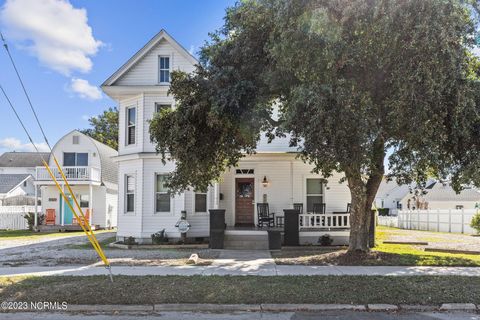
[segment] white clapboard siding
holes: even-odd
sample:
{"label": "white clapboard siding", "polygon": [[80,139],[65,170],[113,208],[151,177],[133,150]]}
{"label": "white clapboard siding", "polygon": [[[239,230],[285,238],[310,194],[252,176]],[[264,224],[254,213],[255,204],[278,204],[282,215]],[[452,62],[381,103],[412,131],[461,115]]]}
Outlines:
{"label": "white clapboard siding", "polygon": [[[28,229],[28,225],[24,216],[29,212],[35,212],[35,206],[0,206],[0,230],[21,230]],[[39,205],[37,208],[37,212],[41,212],[41,208]]]}
{"label": "white clapboard siding", "polygon": [[194,70],[194,66],[188,61],[184,55],[173,48],[166,40],[162,40],[133,67],[116,82],[117,85],[155,85],[159,83],[158,64],[158,56],[166,56],[170,57],[171,71],[176,70],[182,70],[187,72],[191,72]]}
{"label": "white clapboard siding", "polygon": [[149,120],[153,118],[155,111],[155,103],[162,104],[170,104],[174,109],[174,100],[172,96],[165,93],[164,95],[158,94],[145,94],[143,101],[143,108],[144,117],[145,121],[143,121],[143,152],[155,152],[155,146],[151,143],[150,138],[149,127],[150,129],[150,124]]}
{"label": "white clapboard siding", "polygon": [[[122,100],[119,103],[119,155],[137,153],[142,151],[143,131],[144,120],[143,115],[143,94],[138,94],[137,96]],[[126,116],[127,108],[131,107],[136,107],[136,117],[135,144],[130,145],[126,145]]]}

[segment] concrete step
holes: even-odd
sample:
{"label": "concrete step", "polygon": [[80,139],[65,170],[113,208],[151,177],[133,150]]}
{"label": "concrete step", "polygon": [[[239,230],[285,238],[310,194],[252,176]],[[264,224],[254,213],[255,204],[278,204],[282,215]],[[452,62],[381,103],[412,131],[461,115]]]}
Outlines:
{"label": "concrete step", "polygon": [[235,249],[256,250],[268,250],[268,235],[225,235],[224,244],[224,249]]}

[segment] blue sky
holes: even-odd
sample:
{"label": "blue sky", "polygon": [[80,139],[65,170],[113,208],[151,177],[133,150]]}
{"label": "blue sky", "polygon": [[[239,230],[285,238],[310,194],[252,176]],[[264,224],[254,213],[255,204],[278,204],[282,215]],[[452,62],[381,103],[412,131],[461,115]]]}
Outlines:
{"label": "blue sky", "polygon": [[[234,0],[106,0],[99,1],[75,0],[0,0],[0,28],[6,36],[12,53],[43,124],[49,140],[52,144],[70,130],[89,127],[86,118],[100,113],[109,106],[116,106],[115,102],[99,92],[97,87],[161,29],[165,29],[187,49],[196,52],[208,37],[208,33],[222,26],[225,8],[234,4]],[[4,87],[31,131],[35,141],[42,142],[41,136],[28,107],[5,51],[1,47],[0,56],[0,82]],[[0,96],[0,152],[15,150],[19,151],[30,150],[26,137],[4,99]]]}

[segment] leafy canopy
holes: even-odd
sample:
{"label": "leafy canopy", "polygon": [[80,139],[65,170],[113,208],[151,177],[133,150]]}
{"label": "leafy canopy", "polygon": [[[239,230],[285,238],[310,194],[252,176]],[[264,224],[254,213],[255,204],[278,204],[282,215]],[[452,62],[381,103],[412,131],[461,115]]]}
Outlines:
{"label": "leafy canopy", "polygon": [[[478,61],[470,52],[475,40],[475,26],[469,3],[455,0],[295,0],[252,0],[241,2],[227,10],[224,27],[211,35],[211,39],[200,51],[200,62],[193,74],[174,71],[170,90],[177,102],[175,111],[164,111],[153,119],[150,125],[151,138],[164,160],[176,160],[176,169],[169,184],[176,192],[191,186],[204,189],[244,155],[255,151],[256,144],[263,131],[271,139],[288,133],[292,134],[291,144],[296,145],[302,158],[314,165],[316,171],[328,176],[335,170],[345,172],[350,184],[354,181],[367,189],[374,178],[371,188],[374,194],[385,169],[383,165],[386,151],[391,150],[389,174],[398,178],[401,182],[424,181],[428,172],[452,179],[457,184],[479,180],[479,110]],[[280,108],[280,119],[271,117],[274,105]]]}
{"label": "leafy canopy", "polygon": [[118,125],[119,119],[118,109],[110,107],[101,114],[97,116],[90,117],[88,121],[89,121],[91,128],[80,130],[83,133],[93,138],[98,141],[107,145],[116,150],[118,150],[118,133],[119,129]]}

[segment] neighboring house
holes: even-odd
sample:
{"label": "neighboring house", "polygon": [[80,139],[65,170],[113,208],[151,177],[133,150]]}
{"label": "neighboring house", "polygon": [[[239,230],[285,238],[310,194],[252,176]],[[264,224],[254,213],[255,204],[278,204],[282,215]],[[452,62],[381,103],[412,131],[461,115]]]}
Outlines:
{"label": "neighboring house", "polygon": [[[190,189],[172,197],[164,184],[168,174],[174,170],[176,164],[169,162],[164,165],[150,140],[149,131],[149,120],[162,108],[175,108],[175,100],[168,94],[171,72],[176,69],[191,73],[198,61],[163,29],[109,78],[102,85],[103,91],[119,103],[119,152],[116,160],[119,166],[118,239],[133,236],[140,242],[149,242],[153,233],[165,229],[169,238],[177,238],[181,235],[175,226],[184,210],[187,214],[187,219],[191,226],[187,237],[209,237],[209,209],[222,208],[226,210],[226,223],[229,228],[236,226],[252,227],[257,224],[258,203],[268,203],[270,211],[283,217],[283,209],[293,208],[295,202],[303,205],[303,213],[323,210],[321,204],[325,204],[326,213],[339,212],[336,217],[342,217],[342,221],[333,226],[330,218],[323,220],[319,215],[301,216],[301,228],[300,237],[302,242],[317,242],[319,236],[326,233],[337,239],[335,243],[347,243],[349,233],[347,206],[350,201],[350,193],[346,183],[339,183],[342,174],[336,173],[326,181],[320,175],[311,173],[313,167],[296,158],[296,150],[288,146],[288,139],[276,139],[269,145],[264,138],[258,143],[257,154],[247,156],[240,161],[237,167],[225,172],[219,182],[213,184],[205,194]],[[245,234],[254,236],[256,231],[251,228]],[[266,231],[259,231],[262,235],[266,235]],[[275,223],[282,224],[281,218]],[[234,231],[227,230],[231,236]]]}
{"label": "neighboring house", "polygon": [[[63,136],[53,147],[52,152],[60,164],[84,213],[88,213],[91,224],[102,228],[108,228],[116,226],[117,216],[118,189],[117,184],[117,165],[111,158],[117,156],[117,151],[76,130]],[[55,224],[63,226],[76,225],[73,213],[61,196],[45,167],[39,165],[36,169],[36,177],[35,181],[36,189],[41,189],[42,199],[42,213],[55,212]],[[64,184],[60,173],[56,167],[52,156],[49,157],[49,164],[52,171],[75,208],[72,198]]]}
{"label": "neighboring house", "polygon": [[0,192],[0,205],[34,205],[35,199],[33,181],[33,177],[35,173],[35,167],[42,165],[42,159],[48,160],[49,153],[23,152],[5,152],[0,157],[0,185],[2,190]]}
{"label": "neighboring house", "polygon": [[33,197],[34,193],[33,178],[31,174],[27,174],[0,174],[0,205],[4,205],[17,204],[15,203],[19,198],[24,205],[28,204],[25,198],[31,196],[31,205],[35,201]]}
{"label": "neighboring house", "polygon": [[32,152],[4,152],[0,157],[0,174],[24,174],[26,173],[34,175],[35,173],[35,168],[42,165],[42,159],[48,161],[50,153],[46,152],[42,153]]}
{"label": "neighboring house", "polygon": [[438,182],[433,185],[425,196],[425,200],[428,204],[428,209],[475,209],[480,203],[480,193],[478,189],[471,187],[466,188],[461,191],[457,194],[450,184]]}
{"label": "neighboring house", "polygon": [[378,208],[389,208],[389,214],[395,214],[397,210],[402,209],[402,200],[410,193],[411,187],[410,185],[401,185],[393,180],[389,181],[384,177],[378,189],[377,194],[375,198],[375,206]]}

